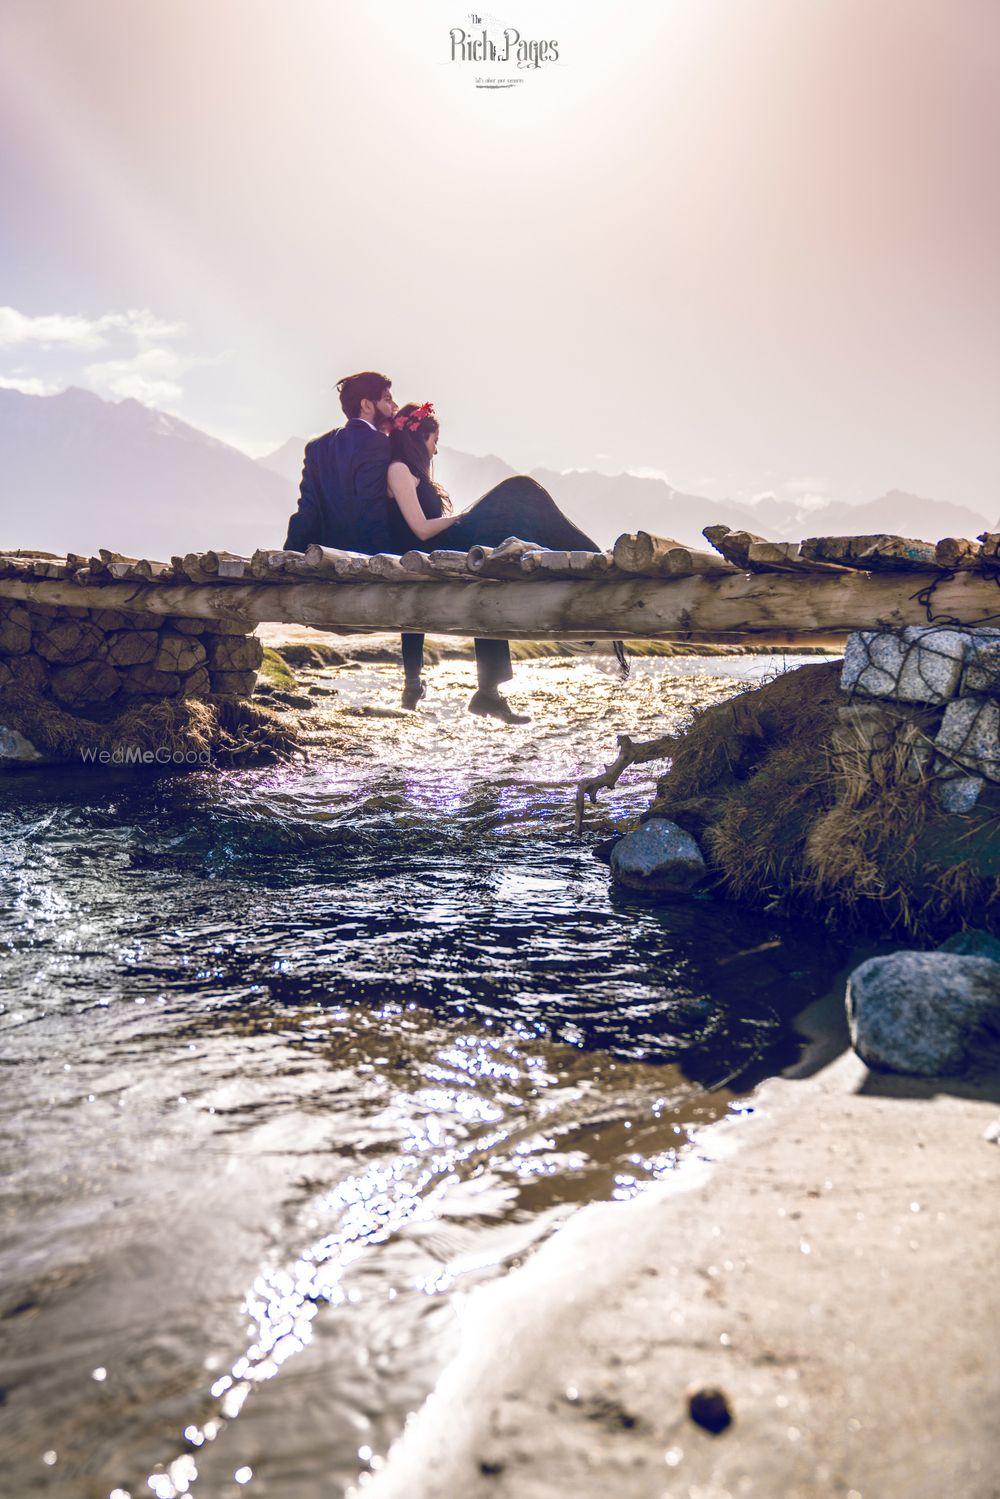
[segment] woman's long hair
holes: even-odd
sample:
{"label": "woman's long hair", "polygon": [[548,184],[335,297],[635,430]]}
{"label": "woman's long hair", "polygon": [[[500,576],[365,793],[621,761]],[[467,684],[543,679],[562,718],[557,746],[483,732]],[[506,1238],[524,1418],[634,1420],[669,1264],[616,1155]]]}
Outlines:
{"label": "woman's long hair", "polygon": [[432,485],[442,501],[442,514],[453,514],[453,509],[449,495],[433,477],[431,469],[431,461],[426,444],[427,435],[439,432],[439,424],[430,404],[405,403],[397,412],[390,431],[391,461],[400,461],[406,464],[418,480],[422,478]]}

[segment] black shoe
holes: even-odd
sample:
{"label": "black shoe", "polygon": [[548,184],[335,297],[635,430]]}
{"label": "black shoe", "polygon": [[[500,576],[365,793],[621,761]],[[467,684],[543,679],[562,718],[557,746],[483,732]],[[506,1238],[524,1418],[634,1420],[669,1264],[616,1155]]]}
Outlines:
{"label": "black shoe", "polygon": [[530,722],[530,716],[517,713],[497,690],[479,689],[473,696],[468,705],[469,711],[478,715],[494,717],[507,724],[524,724]]}
{"label": "black shoe", "polygon": [[421,678],[415,681],[406,683],[403,690],[401,701],[403,708],[410,711],[415,710],[418,704],[426,695],[426,686]]}

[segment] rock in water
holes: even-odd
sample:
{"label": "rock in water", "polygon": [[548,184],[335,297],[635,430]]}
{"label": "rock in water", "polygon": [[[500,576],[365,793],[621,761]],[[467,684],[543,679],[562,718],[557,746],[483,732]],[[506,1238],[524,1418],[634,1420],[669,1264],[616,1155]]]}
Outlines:
{"label": "rock in water", "polygon": [[986,958],[1000,964],[1000,939],[981,929],[969,928],[955,934],[939,945],[939,951],[953,954]]}
{"label": "rock in water", "polygon": [[690,1418],[697,1424],[714,1435],[718,1435],[729,1427],[733,1420],[731,1408],[725,1392],[715,1387],[704,1387],[690,1392],[688,1399],[688,1407]]}
{"label": "rock in water", "polygon": [[651,818],[616,842],[611,855],[611,868],[615,880],[632,888],[684,894],[689,893],[704,881],[707,872],[704,858],[694,838],[672,821],[661,818]]}
{"label": "rock in water", "polygon": [[954,1075],[965,1071],[973,1058],[976,1041],[1000,1040],[1000,965],[987,958],[943,952],[924,953],[907,951],[868,960],[855,969],[848,980],[846,1000],[852,1043],[858,1054],[872,1069],[924,1076]]}
{"label": "rock in water", "polygon": [[45,761],[49,758],[16,729],[0,722],[0,767],[12,764],[25,764]]}

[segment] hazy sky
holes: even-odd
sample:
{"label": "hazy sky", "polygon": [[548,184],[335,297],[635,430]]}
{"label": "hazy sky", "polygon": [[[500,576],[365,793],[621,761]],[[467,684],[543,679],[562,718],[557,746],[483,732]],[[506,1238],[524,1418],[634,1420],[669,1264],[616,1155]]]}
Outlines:
{"label": "hazy sky", "polygon": [[[482,13],[492,32],[557,42],[559,59],[534,69],[451,61],[451,27],[479,34],[460,2],[400,0],[4,0],[0,8],[0,305],[0,383],[43,393],[70,383],[159,405],[256,453],[338,422],[333,380],[360,366],[391,373],[397,398],[434,399],[449,446],[501,454],[514,465],[649,470],[711,497],[818,494],[862,501],[897,486],[995,511],[1000,490],[1000,4],[991,0],[540,0]],[[512,88],[476,88],[478,77],[520,79]]]}

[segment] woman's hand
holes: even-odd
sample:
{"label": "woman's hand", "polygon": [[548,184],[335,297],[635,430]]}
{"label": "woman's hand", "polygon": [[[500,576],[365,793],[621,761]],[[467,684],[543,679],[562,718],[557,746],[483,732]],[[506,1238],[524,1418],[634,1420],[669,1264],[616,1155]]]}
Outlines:
{"label": "woman's hand", "polygon": [[425,516],[419,501],[416,481],[412,472],[405,463],[397,461],[390,464],[388,470],[388,488],[410,530],[422,541],[430,540],[454,524],[457,519],[455,515],[444,515],[439,518],[431,519]]}

